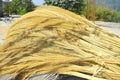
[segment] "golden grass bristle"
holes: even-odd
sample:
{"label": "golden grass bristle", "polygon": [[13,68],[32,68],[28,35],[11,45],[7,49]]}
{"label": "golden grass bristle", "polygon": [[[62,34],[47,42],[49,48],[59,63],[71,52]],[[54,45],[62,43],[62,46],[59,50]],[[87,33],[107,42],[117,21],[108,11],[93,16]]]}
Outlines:
{"label": "golden grass bristle", "polygon": [[13,23],[8,32],[4,43],[0,48],[0,75],[14,74],[15,76],[15,80],[19,79],[20,80],[24,80],[30,76],[32,75],[39,74],[51,73],[64,74],[71,75],[91,80],[119,80],[120,78],[120,39],[119,37],[100,28],[96,25],[84,18],[71,12],[57,7],[51,6],[42,6],[44,7],[40,7],[33,11],[24,15]]}

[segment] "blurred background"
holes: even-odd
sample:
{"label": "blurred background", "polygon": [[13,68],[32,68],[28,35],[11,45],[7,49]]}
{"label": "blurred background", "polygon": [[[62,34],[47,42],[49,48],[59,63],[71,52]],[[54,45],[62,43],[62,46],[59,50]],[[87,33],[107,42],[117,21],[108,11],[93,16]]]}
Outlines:
{"label": "blurred background", "polygon": [[0,17],[12,15],[22,15],[33,10],[34,10],[35,7],[45,5],[51,5],[58,6],[71,11],[79,15],[81,15],[92,21],[99,21],[116,22],[120,22],[120,0],[0,0]]}

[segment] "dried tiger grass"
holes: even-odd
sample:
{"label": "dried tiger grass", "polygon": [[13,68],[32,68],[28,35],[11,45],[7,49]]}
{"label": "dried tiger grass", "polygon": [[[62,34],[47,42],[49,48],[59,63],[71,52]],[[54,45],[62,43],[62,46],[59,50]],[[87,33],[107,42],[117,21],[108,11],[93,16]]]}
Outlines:
{"label": "dried tiger grass", "polygon": [[0,48],[0,75],[14,74],[15,76],[14,80],[24,80],[31,76],[31,75],[42,74],[51,73],[64,74],[71,75],[91,80],[119,80],[120,76],[120,39],[119,37],[104,30],[100,28],[96,25],[86,19],[79,16],[71,12],[57,7],[51,6],[43,6],[45,7],[40,7],[33,11],[27,14],[23,15],[20,19],[16,20],[10,28],[7,34],[7,36],[4,43]]}

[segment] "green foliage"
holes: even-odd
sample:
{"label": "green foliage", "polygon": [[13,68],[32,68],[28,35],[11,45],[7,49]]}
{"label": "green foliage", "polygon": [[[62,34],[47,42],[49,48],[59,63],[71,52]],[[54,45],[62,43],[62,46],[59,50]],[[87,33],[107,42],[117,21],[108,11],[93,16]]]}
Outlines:
{"label": "green foliage", "polygon": [[43,4],[48,5],[52,5],[64,8],[65,9],[69,10],[78,14],[81,14],[85,12],[85,8],[86,4],[85,6],[85,0],[43,0],[46,2]]}
{"label": "green foliage", "polygon": [[35,7],[33,3],[32,4],[32,0],[12,0],[10,3],[9,8],[8,5],[4,5],[3,7],[4,11],[4,13],[17,14],[21,15],[26,13],[27,12],[32,11],[34,8]]}
{"label": "green foliage", "polygon": [[98,7],[96,13],[96,20],[99,20],[113,22],[120,22],[120,12],[113,10],[111,10],[107,8],[103,9],[105,10],[103,12],[101,7]]}
{"label": "green foliage", "polygon": [[18,12],[15,14],[19,14],[22,15],[28,12],[27,11],[25,8],[19,7],[19,9],[15,11]]}
{"label": "green foliage", "polygon": [[3,15],[2,4],[2,0],[0,0],[0,17],[4,16]]}
{"label": "green foliage", "polygon": [[9,12],[8,5],[4,5],[2,6],[4,14],[10,13]]}

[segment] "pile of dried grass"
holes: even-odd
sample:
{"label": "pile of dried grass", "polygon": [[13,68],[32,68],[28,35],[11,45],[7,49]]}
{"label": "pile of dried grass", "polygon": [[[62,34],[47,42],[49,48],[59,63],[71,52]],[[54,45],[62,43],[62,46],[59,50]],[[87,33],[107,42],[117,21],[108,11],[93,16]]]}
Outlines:
{"label": "pile of dried grass", "polygon": [[25,15],[13,23],[13,24],[9,30],[5,41],[3,45],[1,46],[0,51],[0,75],[10,74],[14,74],[16,80],[24,80],[28,77],[34,74],[54,73],[71,75],[84,78],[86,79],[95,80],[119,80],[120,78],[120,39],[119,37],[104,30],[100,28],[84,18],[80,17],[80,16],[66,10],[57,7],[51,6],[43,6],[45,7],[40,7],[36,9],[36,10]]}

